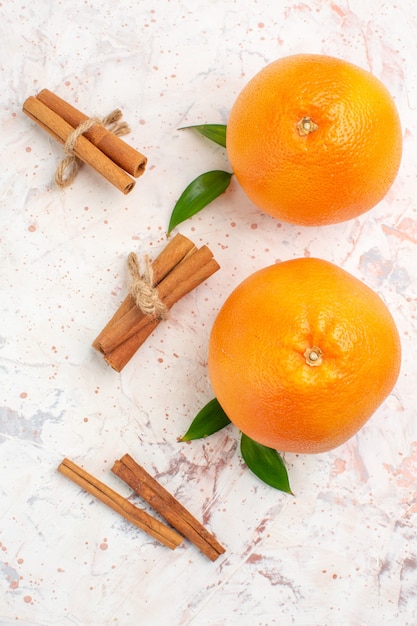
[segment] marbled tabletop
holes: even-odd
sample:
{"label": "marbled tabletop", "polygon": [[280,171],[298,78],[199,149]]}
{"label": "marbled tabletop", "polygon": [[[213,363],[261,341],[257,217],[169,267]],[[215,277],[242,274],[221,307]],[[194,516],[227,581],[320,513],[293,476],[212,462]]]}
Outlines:
{"label": "marbled tabletop", "polygon": [[[417,624],[417,321],[417,66],[416,62],[417,6],[414,1],[315,0],[294,2],[275,0],[132,0],[0,1],[1,146],[0,157],[0,276],[1,298],[0,351],[0,626],[152,626],[158,624],[170,626],[299,626],[412,626]],[[234,180],[225,194],[178,229],[198,245],[208,244],[222,269],[181,301],[119,374],[110,368],[90,344],[128,292],[126,261],[129,252],[154,256],[164,247],[171,208],[189,182],[205,170],[229,167],[224,149],[181,127],[203,123],[225,123],[237,93],[256,72],[275,59],[298,52],[316,52],[340,57],[371,71],[387,86],[396,101],[403,129],[404,151],[400,171],[389,193],[374,209],[357,219],[329,227],[299,227],[279,222],[257,210]],[[403,346],[402,370],[395,389],[362,430],[341,447],[321,455],[285,454],[294,496],[269,488],[247,469],[240,456],[237,433],[231,426],[204,440],[186,444],[178,441],[199,409],[212,397],[207,370],[207,343],[213,319],[227,295],[247,274],[276,261],[311,255],[330,260],[357,276],[382,296],[396,320]],[[62,146],[21,112],[24,100],[47,87],[89,115],[105,115],[118,106],[132,130],[125,140],[148,157],[147,169],[130,194],[124,196],[90,168],[82,167],[71,186],[59,190],[53,176],[63,154]],[[66,456],[136,503],[129,489],[110,472],[113,461],[128,452],[145,466],[222,542],[227,551],[212,563],[188,541],[172,552],[57,473],[59,462]]]}

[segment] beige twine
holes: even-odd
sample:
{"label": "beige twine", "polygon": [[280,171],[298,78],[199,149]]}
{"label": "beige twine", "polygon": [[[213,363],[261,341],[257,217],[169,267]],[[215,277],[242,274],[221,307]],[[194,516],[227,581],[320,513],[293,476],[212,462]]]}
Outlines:
{"label": "beige twine", "polygon": [[60,187],[65,187],[71,184],[76,177],[81,161],[74,153],[77,141],[79,137],[90,130],[95,124],[100,124],[113,134],[119,136],[130,133],[130,128],[126,122],[119,122],[122,116],[121,110],[116,109],[104,118],[94,117],[89,118],[80,124],[68,137],[64,146],[64,150],[67,156],[63,159],[56,170],[55,179],[56,184]]}
{"label": "beige twine", "polygon": [[136,254],[132,252],[128,258],[128,268],[132,281],[130,288],[130,292],[136,304],[144,314],[153,315],[158,319],[163,320],[168,318],[168,310],[166,306],[159,297],[157,288],[153,286],[153,273],[151,264],[149,258],[145,256],[145,272],[141,275],[138,258]]}

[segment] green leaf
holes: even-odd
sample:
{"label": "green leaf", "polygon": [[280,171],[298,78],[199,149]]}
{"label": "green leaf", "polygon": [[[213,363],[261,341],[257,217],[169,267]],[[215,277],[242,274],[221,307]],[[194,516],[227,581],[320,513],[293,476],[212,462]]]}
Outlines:
{"label": "green leaf", "polygon": [[189,129],[193,129],[197,131],[202,135],[221,146],[226,148],[226,132],[227,126],[219,124],[204,124],[202,125],[195,125],[181,128],[178,130]]}
{"label": "green leaf", "polygon": [[214,433],[228,425],[230,421],[226,414],[223,410],[216,397],[205,405],[196,416],[192,422],[188,430],[180,440],[182,442],[206,437]]}
{"label": "green leaf", "polygon": [[231,178],[233,174],[222,170],[214,170],[202,174],[192,181],[184,191],[175,205],[171,215],[168,230],[168,235],[173,228],[186,219],[192,216],[208,205],[225,191],[230,183]]}
{"label": "green leaf", "polygon": [[275,488],[290,494],[292,494],[286,468],[281,457],[275,449],[263,446],[242,433],[240,447],[242,456],[247,465],[252,472],[265,483]]}

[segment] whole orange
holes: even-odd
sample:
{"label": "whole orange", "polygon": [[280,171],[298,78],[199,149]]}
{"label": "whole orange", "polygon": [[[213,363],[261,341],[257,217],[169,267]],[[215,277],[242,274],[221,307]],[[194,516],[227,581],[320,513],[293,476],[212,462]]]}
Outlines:
{"label": "whole orange", "polygon": [[259,443],[277,450],[304,453],[322,452],[339,446],[358,431],[392,390],[400,370],[401,351],[399,335],[390,312],[377,294],[357,278],[331,263],[317,258],[301,258],[279,263],[257,271],[241,283],[226,300],[215,320],[209,340],[208,368],[213,390],[227,417],[246,435]]}
{"label": "whole orange", "polygon": [[246,194],[261,210],[286,222],[304,225],[319,225],[336,223],[356,217],[375,206],[385,195],[396,177],[400,164],[402,149],[402,137],[399,117],[393,99],[383,84],[369,72],[343,60],[321,55],[302,54],[282,58],[266,66],[243,88],[232,107],[227,125],[226,142],[228,156],[235,175]]}

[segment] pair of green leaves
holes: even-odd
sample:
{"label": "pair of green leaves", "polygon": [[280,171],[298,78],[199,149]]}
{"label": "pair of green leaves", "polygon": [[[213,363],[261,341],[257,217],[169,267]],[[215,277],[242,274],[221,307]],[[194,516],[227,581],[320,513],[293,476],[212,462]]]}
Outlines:
{"label": "pair of green leaves", "polygon": [[[291,494],[292,493],[289,483],[288,474],[284,463],[277,451],[271,448],[261,445],[242,433],[241,435],[240,450],[243,458],[246,464],[253,473],[265,483],[277,489]],[[205,405],[193,420],[189,428],[180,441],[188,441],[206,437],[220,430],[230,424],[230,420],[224,411],[216,398],[214,398]]]}
{"label": "pair of green leaves", "polygon": [[[168,234],[179,224],[197,213],[218,197],[225,192],[230,183],[233,173],[220,170],[213,170],[200,175],[188,185],[176,203],[171,215],[168,228]],[[287,471],[282,459],[276,450],[263,446],[242,433],[241,435],[240,450],[243,458],[249,469],[265,483],[287,493],[292,493],[290,488]],[[215,397],[196,416],[181,441],[188,441],[209,436],[230,424],[229,419]],[[193,129],[224,148],[226,147],[226,125],[210,124],[187,127]]]}
{"label": "pair of green leaves", "polygon": [[[168,229],[168,235],[179,224],[197,213],[225,192],[230,183],[233,174],[229,172],[221,170],[213,170],[202,174],[192,181],[183,192],[175,205],[170,218]],[[207,124],[195,126],[186,127],[195,130],[212,141],[225,148],[226,146],[226,126],[217,124]]]}

